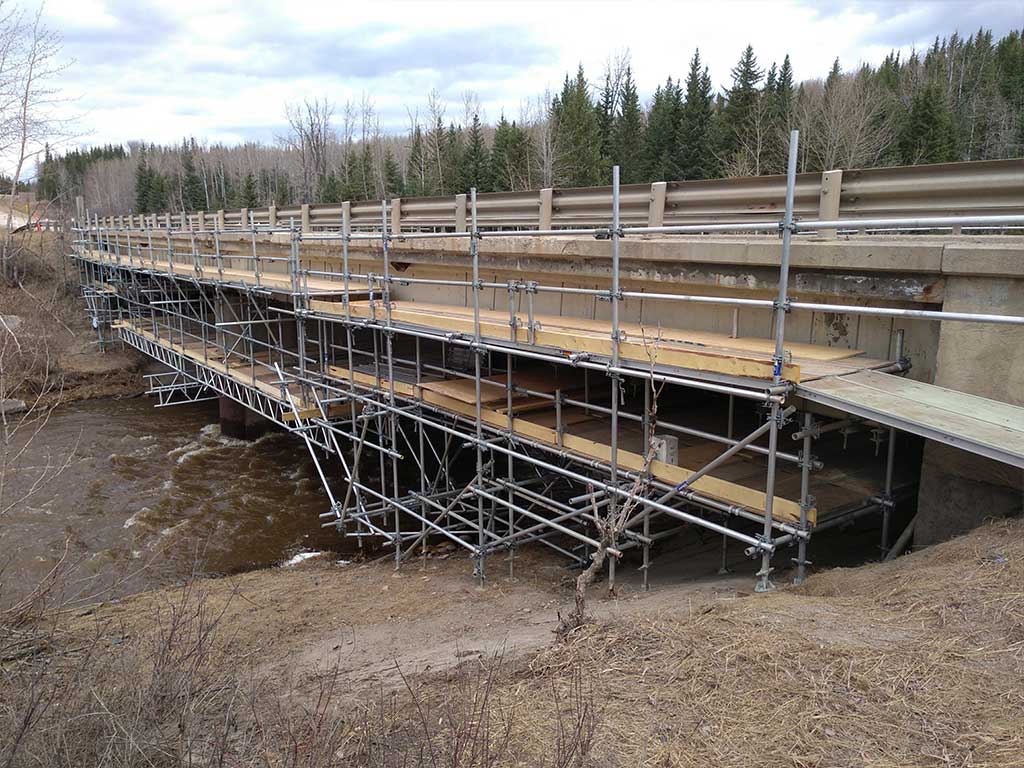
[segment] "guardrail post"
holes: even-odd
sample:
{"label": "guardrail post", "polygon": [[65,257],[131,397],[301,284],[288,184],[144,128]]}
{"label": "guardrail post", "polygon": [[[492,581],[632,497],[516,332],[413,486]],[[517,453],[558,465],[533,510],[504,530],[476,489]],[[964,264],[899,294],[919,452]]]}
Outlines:
{"label": "guardrail post", "polygon": [[455,232],[467,232],[467,194],[457,194],[455,197]]}
{"label": "guardrail post", "polygon": [[199,232],[205,230],[206,226],[206,216],[205,211],[197,211],[196,216],[196,228]]}
{"label": "guardrail post", "polygon": [[269,226],[273,229],[277,227],[278,219],[277,205],[273,204],[268,207],[268,218]]}
{"label": "guardrail post", "polygon": [[396,235],[400,233],[401,229],[401,198],[395,198],[390,201],[390,226],[391,234]]}
{"label": "guardrail post", "polygon": [[553,227],[552,223],[553,219],[553,188],[540,189],[539,198],[539,230],[551,230]]}
{"label": "guardrail post", "polygon": [[240,209],[240,225],[243,230],[249,228],[249,210],[246,206]]}
{"label": "guardrail post", "polygon": [[164,225],[167,230],[171,229],[172,225],[172,219],[171,214],[168,212],[164,214]]}
{"label": "guardrail post", "polygon": [[222,231],[225,227],[226,223],[225,211],[221,209],[217,211],[215,218],[215,228]]}
{"label": "guardrail post", "polygon": [[188,214],[184,211],[179,212],[179,228],[183,230],[188,229],[189,219]]}
{"label": "guardrail post", "polygon": [[[819,220],[834,220],[839,218],[840,210],[842,177],[843,171],[839,169],[822,172],[821,185],[819,200]],[[818,232],[819,237],[827,239],[835,239],[837,235],[836,229],[823,229]]]}
{"label": "guardrail post", "polygon": [[653,182],[651,187],[647,227],[658,227],[663,226],[667,192],[667,182]]}
{"label": "guardrail post", "polygon": [[301,230],[303,233],[307,233],[311,231],[310,215],[310,204],[301,204]]}

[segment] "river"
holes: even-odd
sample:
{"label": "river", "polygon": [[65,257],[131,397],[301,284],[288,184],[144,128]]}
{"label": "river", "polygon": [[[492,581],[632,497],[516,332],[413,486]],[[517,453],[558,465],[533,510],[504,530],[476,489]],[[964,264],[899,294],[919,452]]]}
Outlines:
{"label": "river", "polygon": [[[56,409],[7,472],[7,482],[1,498],[6,506],[42,478],[40,489],[0,519],[0,604],[9,604],[44,579],[59,560],[73,564],[65,588],[81,599],[102,599],[181,579],[192,573],[223,574],[284,562],[303,551],[342,550],[343,541],[332,531],[319,528],[318,515],[329,507],[305,445],[285,432],[272,432],[251,443],[221,436],[215,402],[155,409],[151,399],[109,399],[76,403]],[[30,432],[25,429],[15,442],[23,446]]]}

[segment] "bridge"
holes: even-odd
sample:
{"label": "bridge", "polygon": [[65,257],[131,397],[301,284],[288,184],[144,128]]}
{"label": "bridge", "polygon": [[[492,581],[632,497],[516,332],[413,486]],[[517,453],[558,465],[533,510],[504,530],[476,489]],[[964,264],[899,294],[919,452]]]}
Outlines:
{"label": "bridge", "polygon": [[[439,539],[467,552],[481,581],[496,558],[514,568],[516,548],[533,542],[584,565],[598,546],[607,550],[611,582],[623,557],[641,568],[645,587],[657,560],[673,556],[664,542],[690,526],[723,537],[723,568],[732,546],[757,562],[757,589],[770,589],[772,574],[788,555],[803,580],[812,536],[869,515],[878,518],[880,552],[895,556],[913,533],[925,544],[961,531],[988,515],[1020,511],[1024,481],[1024,160],[797,174],[794,134],[788,174],[778,177],[620,186],[615,169],[610,187],[172,214],[77,216],[75,250],[85,302],[102,345],[128,344],[167,368],[149,379],[159,406],[219,398],[224,428],[243,435],[268,420],[295,434],[308,447],[329,500],[320,524],[393,549],[396,566]],[[892,521],[910,519],[897,538]]]}

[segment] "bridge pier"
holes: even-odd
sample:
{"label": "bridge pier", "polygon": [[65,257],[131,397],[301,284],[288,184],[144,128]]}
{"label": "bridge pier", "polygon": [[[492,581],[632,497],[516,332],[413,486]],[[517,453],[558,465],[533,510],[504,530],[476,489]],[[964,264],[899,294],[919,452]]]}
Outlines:
{"label": "bridge pier", "polygon": [[241,404],[227,397],[219,397],[219,422],[222,435],[230,438],[253,441],[257,439],[267,432],[270,426],[270,422]]}
{"label": "bridge pier", "polygon": [[[969,531],[986,520],[1020,514],[1024,505],[1024,470],[928,440],[924,450],[914,542],[916,546],[934,544]],[[1024,405],[1024,329],[1019,326],[952,322],[943,324],[940,332],[935,377],[936,385],[1015,405]],[[990,251],[989,258],[980,264],[976,254],[969,268],[974,274],[951,274],[946,281],[943,309],[947,311],[1018,315],[1024,314],[1024,276],[1019,261],[1006,254],[1001,259]],[[950,248],[946,259],[952,269],[957,269],[958,249]],[[983,270],[989,271],[991,275],[977,274]]]}

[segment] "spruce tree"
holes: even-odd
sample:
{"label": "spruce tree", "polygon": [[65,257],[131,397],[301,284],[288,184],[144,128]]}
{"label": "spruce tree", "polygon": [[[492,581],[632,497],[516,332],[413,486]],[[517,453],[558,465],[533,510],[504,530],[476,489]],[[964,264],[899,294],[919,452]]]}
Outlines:
{"label": "spruce tree", "polygon": [[530,188],[530,139],[528,134],[513,121],[509,122],[503,114],[496,129],[491,157],[492,177],[495,191],[517,191]]}
{"label": "spruce tree", "polygon": [[169,201],[167,180],[161,173],[150,167],[150,174],[149,189],[147,197],[147,206],[148,212],[155,213],[165,212],[170,208]]}
{"label": "spruce tree", "polygon": [[449,125],[442,148],[442,176],[443,182],[439,191],[441,195],[454,194],[460,191],[463,177],[464,150],[461,131],[453,124]]}
{"label": "spruce tree", "polygon": [[551,116],[554,127],[556,155],[555,162],[555,179],[560,186],[575,187],[592,186],[601,183],[601,136],[596,111],[592,102],[582,66],[580,66],[574,79],[566,76],[561,94],[552,101]]}
{"label": "spruce tree", "polygon": [[401,197],[404,193],[404,182],[401,172],[390,148],[385,150],[384,163],[384,171],[385,197]]}
{"label": "spruce tree", "polygon": [[613,157],[615,149],[614,133],[619,97],[612,79],[610,68],[605,71],[605,78],[599,101],[596,106],[596,111],[600,144],[600,154],[604,168],[609,168],[613,163]]}
{"label": "spruce tree", "polygon": [[328,172],[322,179],[318,193],[318,202],[325,203],[337,203],[343,201],[343,196],[342,185],[338,176],[333,172]]}
{"label": "spruce tree", "polygon": [[631,68],[627,67],[623,81],[619,114],[614,123],[611,159],[613,163],[620,165],[620,181],[626,184],[639,183],[645,180],[643,172],[642,157],[645,130],[644,119],[636,86],[632,77]]}
{"label": "spruce tree", "polygon": [[677,146],[676,171],[681,180],[712,178],[717,169],[712,144],[712,134],[713,98],[711,81],[707,66],[703,68],[698,49],[691,60],[685,86],[685,99],[682,107],[676,142]]}
{"label": "spruce tree", "polygon": [[490,153],[484,139],[481,123],[478,115],[474,114],[469,128],[467,144],[463,159],[461,191],[466,192],[471,188],[476,188],[478,192],[484,192],[491,191]]}
{"label": "spruce tree", "polygon": [[906,164],[950,162],[956,158],[956,137],[949,108],[942,87],[938,82],[933,81],[928,83],[913,96],[910,112],[902,127],[898,142],[902,162]]}
{"label": "spruce tree", "polygon": [[682,109],[682,97],[679,85],[669,77],[665,84],[656,89],[648,119],[641,158],[644,179],[651,182],[672,180],[678,173],[676,166],[677,147],[676,136]]}
{"label": "spruce tree", "polygon": [[244,178],[240,194],[243,207],[249,208],[253,208],[257,207],[259,203],[255,177],[252,172],[248,172]]}
{"label": "spruce tree", "polygon": [[775,103],[782,125],[788,128],[792,123],[792,107],[795,94],[792,68],[789,55],[787,54],[779,71],[775,89],[776,97]]}
{"label": "spruce tree", "polygon": [[146,213],[150,212],[149,205],[149,199],[151,192],[151,174],[144,151],[140,151],[140,157],[136,167],[135,176],[135,211],[138,213]]}
{"label": "spruce tree", "polygon": [[732,86],[726,94],[726,103],[721,115],[722,119],[718,150],[720,156],[727,162],[732,160],[740,147],[742,135],[749,130],[757,99],[759,95],[758,86],[763,77],[763,72],[758,65],[752,46],[748,45],[731,73],[733,80]]}
{"label": "spruce tree", "polygon": [[421,129],[418,125],[414,127],[407,164],[406,179],[406,193],[410,196],[423,196],[429,194],[427,190],[427,173],[424,141]]}
{"label": "spruce tree", "polygon": [[194,162],[191,152],[186,151],[182,154],[181,165],[181,175],[180,179],[182,204],[187,211],[195,211],[204,209],[206,204],[206,196],[202,180],[196,171]]}

